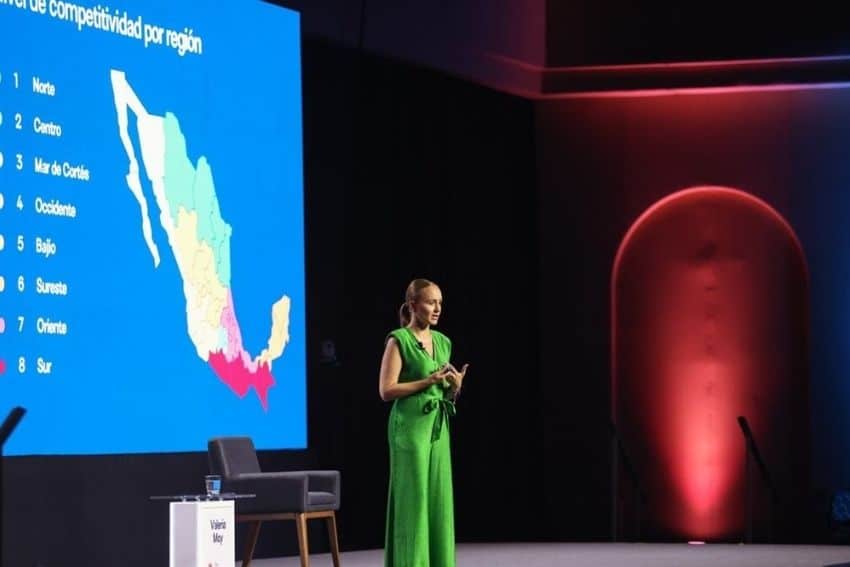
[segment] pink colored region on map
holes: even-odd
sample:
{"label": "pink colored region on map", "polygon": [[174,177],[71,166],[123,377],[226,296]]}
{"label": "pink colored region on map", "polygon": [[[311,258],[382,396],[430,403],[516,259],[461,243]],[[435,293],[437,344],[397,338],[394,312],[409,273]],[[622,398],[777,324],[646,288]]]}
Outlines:
{"label": "pink colored region on map", "polygon": [[235,312],[231,290],[228,287],[226,303],[221,315],[220,323],[227,333],[227,344],[224,350],[210,353],[209,363],[221,380],[237,393],[240,397],[244,397],[251,385],[256,390],[264,409],[267,409],[267,391],[275,382],[267,363],[258,363],[243,349],[241,333]]}
{"label": "pink colored region on map", "polygon": [[227,344],[225,349],[225,353],[228,359],[235,359],[243,350],[241,332],[235,313],[231,288],[227,288],[226,304],[221,314],[220,321],[221,326],[225,329],[227,336]]}
{"label": "pink colored region on map", "polygon": [[216,375],[240,397],[244,397],[252,386],[256,391],[264,410],[268,410],[268,389],[276,383],[266,363],[253,364],[253,370],[245,366],[246,359],[250,360],[248,356],[229,359],[220,350],[209,354],[209,363]]}

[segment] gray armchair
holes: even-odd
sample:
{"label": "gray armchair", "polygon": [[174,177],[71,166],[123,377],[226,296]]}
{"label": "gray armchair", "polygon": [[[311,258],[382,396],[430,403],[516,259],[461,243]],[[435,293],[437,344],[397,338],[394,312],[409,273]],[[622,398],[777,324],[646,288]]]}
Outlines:
{"label": "gray armchair", "polygon": [[250,566],[262,521],[295,519],[302,567],[309,567],[309,555],[306,524],[307,519],[326,518],[334,567],[340,566],[335,514],[340,504],[340,475],[338,471],[325,470],[319,471],[261,472],[253,443],[249,437],[221,437],[208,440],[208,453],[210,472],[222,476],[222,491],[255,494],[257,497],[237,501],[236,522],[249,522],[249,532],[244,551],[242,567]]}

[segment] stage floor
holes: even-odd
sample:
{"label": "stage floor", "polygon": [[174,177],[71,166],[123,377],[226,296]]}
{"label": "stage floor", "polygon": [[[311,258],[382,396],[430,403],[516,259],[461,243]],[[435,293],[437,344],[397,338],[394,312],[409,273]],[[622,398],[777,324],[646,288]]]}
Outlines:
{"label": "stage floor", "polygon": [[[710,544],[706,545],[621,543],[537,543],[527,544],[515,543],[499,544],[458,544],[457,549],[458,567],[697,567],[850,567],[850,546],[819,546],[736,544]],[[341,567],[383,567],[382,549],[342,553]],[[254,560],[252,567],[299,567],[299,557],[281,558]],[[328,554],[311,555],[311,567],[331,567],[333,562]]]}

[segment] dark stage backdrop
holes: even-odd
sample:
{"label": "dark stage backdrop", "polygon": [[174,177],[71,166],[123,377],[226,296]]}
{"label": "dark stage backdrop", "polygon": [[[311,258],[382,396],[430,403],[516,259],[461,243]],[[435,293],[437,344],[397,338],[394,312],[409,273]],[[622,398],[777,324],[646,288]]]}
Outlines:
{"label": "dark stage backdrop", "polygon": [[517,540],[538,535],[532,516],[539,498],[541,413],[538,353],[535,160],[532,103],[435,74],[388,63],[364,61],[355,132],[355,186],[346,194],[344,286],[341,311],[345,332],[339,383],[345,393],[346,506],[352,511],[344,527],[347,536],[367,547],[382,546],[386,496],[387,462],[386,421],[390,407],[377,396],[378,368],[387,332],[398,326],[397,312],[409,280],[425,276],[441,285],[445,301],[440,327],[453,341],[453,363],[471,365],[452,427],[457,533],[460,540]]}
{"label": "dark stage backdrop", "polygon": [[[628,228],[647,207],[674,191],[694,185],[723,185],[745,190],[766,201],[790,222],[803,244],[811,276],[811,369],[813,493],[825,493],[850,479],[850,424],[844,408],[850,400],[846,281],[850,270],[848,209],[850,97],[846,89],[683,95],[528,102],[428,71],[310,40],[304,45],[305,198],[307,247],[309,451],[261,454],[264,468],[335,467],[343,472],[340,536],[344,550],[381,546],[387,475],[386,418],[389,408],[377,396],[377,373],[384,336],[392,328],[405,285],[415,276],[428,276],[442,285],[446,301],[441,327],[455,342],[455,362],[472,364],[458,414],[452,423],[458,539],[462,541],[547,539],[604,540],[609,534],[609,480],[610,280],[614,254]],[[146,502],[149,494],[196,490],[206,467],[204,453],[7,460],[3,560],[7,565],[161,565],[167,556],[167,508]],[[295,552],[294,526],[283,524],[262,529],[259,556]],[[329,339],[337,345],[337,363],[319,364],[319,344]],[[310,533],[317,549],[325,548],[321,529]],[[813,509],[810,517],[822,521],[826,511]]]}
{"label": "dark stage backdrop", "polygon": [[850,21],[846,5],[819,3],[806,8],[719,0],[712,2],[686,3],[667,0],[639,3],[622,0],[581,0],[571,1],[547,0],[546,5],[546,58],[548,66],[636,63],[754,58],[807,57],[850,53]]}
{"label": "dark stage backdrop", "polygon": [[[603,443],[591,443],[588,424],[601,424],[608,418],[610,338],[610,291],[611,271],[617,249],[630,226],[651,205],[678,190],[705,184],[739,188],[765,201],[787,220],[799,236],[809,269],[811,313],[810,367],[811,423],[793,423],[800,431],[812,426],[811,487],[794,487],[808,494],[805,520],[793,538],[819,538],[828,512],[825,500],[831,491],[850,483],[850,424],[845,409],[850,399],[847,375],[850,370],[847,277],[850,266],[850,192],[850,166],[846,156],[850,133],[850,90],[845,86],[824,89],[760,91],[743,90],[556,100],[538,103],[536,116],[540,187],[541,275],[541,328],[544,401],[558,400],[562,411],[547,411],[544,430],[547,486],[561,486],[560,478],[573,476],[575,489],[554,494],[548,509],[576,511],[559,536],[597,535],[606,517],[607,496],[596,480],[596,490],[581,490],[603,474],[606,457]],[[779,476],[786,464],[767,451],[764,458]],[[557,458],[559,446],[573,457],[569,462]],[[574,462],[597,464],[577,473]],[[763,523],[756,533],[768,536]],[[768,447],[775,439],[762,440]]]}

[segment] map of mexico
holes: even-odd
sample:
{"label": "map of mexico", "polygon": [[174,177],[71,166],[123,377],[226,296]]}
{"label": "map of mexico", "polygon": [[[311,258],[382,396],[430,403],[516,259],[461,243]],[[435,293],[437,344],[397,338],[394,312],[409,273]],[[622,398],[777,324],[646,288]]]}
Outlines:
{"label": "map of mexico", "polygon": [[0,48],[10,54],[0,64],[0,403],[27,407],[28,417],[6,448],[10,455],[75,455],[189,452],[205,449],[208,438],[221,435],[250,435],[259,450],[298,449],[307,447],[307,309],[300,17],[298,12],[257,0],[206,6],[161,0],[117,0],[106,7],[77,0],[18,2],[0,2]]}
{"label": "map of mexico", "polygon": [[[156,268],[161,262],[160,252],[154,240],[149,204],[143,190],[141,169],[151,187],[159,214],[159,224],[164,231],[182,279],[186,310],[187,331],[199,357],[210,365],[215,374],[242,398],[253,387],[264,409],[268,408],[268,389],[273,386],[272,363],[283,354],[289,339],[290,298],[284,295],[271,306],[268,345],[254,358],[244,349],[231,286],[230,239],[233,229],[221,216],[210,164],[201,156],[194,166],[188,156],[185,139],[176,116],[169,112],[162,116],[149,113],[130,85],[122,71],[112,69],[110,76],[116,111],[120,139],[129,162],[126,183],[140,207],[141,231]],[[141,157],[137,156],[131,135],[131,113],[134,117]]]}

